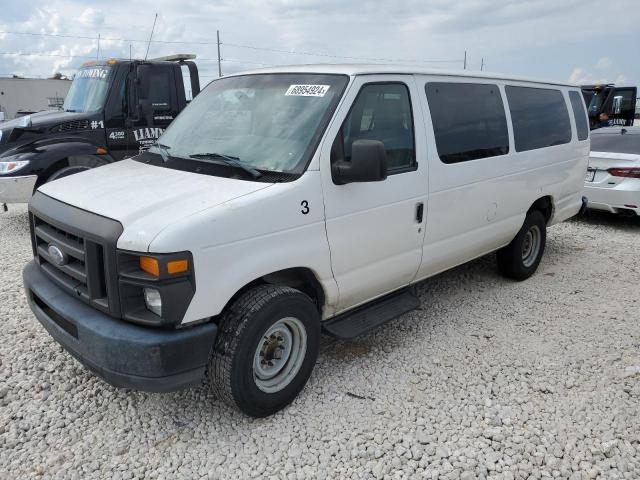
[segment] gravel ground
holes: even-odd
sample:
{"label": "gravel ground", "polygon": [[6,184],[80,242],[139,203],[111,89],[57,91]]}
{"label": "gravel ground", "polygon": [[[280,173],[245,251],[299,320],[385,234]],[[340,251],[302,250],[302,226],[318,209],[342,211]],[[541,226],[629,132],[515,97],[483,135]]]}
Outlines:
{"label": "gravel ground", "polygon": [[271,478],[435,478],[446,479],[501,478],[640,478],[640,296],[640,221],[596,214],[551,228],[546,253],[537,275],[524,283],[514,283],[497,276],[492,254],[427,281],[419,289],[422,307],[353,343],[323,339],[319,360],[310,382],[292,406],[268,419],[249,419],[217,402],[204,387],[163,395],[117,390],[97,379],[62,350],[39,325],[28,308],[21,287],[21,267],[31,258],[25,209],[16,207],[0,217],[0,320],[0,478]]}

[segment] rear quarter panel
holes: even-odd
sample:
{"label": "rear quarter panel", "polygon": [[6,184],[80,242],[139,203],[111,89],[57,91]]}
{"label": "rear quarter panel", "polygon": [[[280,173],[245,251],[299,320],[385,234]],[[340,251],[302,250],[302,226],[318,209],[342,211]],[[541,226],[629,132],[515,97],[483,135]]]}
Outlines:
{"label": "rear quarter panel", "polygon": [[[426,232],[422,263],[417,279],[424,278],[500,248],[510,242],[521,227],[528,210],[539,197],[550,196],[555,207],[550,224],[563,220],[577,213],[581,204],[581,192],[588,161],[589,141],[577,142],[575,122],[569,106],[568,89],[564,87],[480,78],[476,79],[432,76],[418,76],[417,80],[421,91],[429,150],[429,194]],[[509,142],[509,154],[452,164],[444,164],[438,156],[432,122],[424,87],[425,82],[476,82],[497,85],[501,92],[507,119]],[[567,144],[522,152],[515,151],[512,125],[504,85],[516,85],[558,89],[562,91],[571,121],[572,141]]]}

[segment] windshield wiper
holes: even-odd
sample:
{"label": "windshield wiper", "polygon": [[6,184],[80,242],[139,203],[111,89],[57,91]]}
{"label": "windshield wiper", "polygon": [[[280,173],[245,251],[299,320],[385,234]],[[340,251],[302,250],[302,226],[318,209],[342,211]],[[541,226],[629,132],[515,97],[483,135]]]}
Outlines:
{"label": "windshield wiper", "polygon": [[259,178],[263,175],[261,172],[242,162],[238,157],[234,157],[218,153],[198,153],[189,155],[190,158],[214,161],[210,163],[217,163],[241,169],[250,174],[254,178]]}
{"label": "windshield wiper", "polygon": [[71,109],[65,109],[64,111],[66,112],[77,113],[77,110]]}
{"label": "windshield wiper", "polygon": [[169,160],[169,155],[168,151],[171,147],[168,146],[157,142],[152,145],[152,146],[157,148],[159,151],[162,158],[165,163]]}

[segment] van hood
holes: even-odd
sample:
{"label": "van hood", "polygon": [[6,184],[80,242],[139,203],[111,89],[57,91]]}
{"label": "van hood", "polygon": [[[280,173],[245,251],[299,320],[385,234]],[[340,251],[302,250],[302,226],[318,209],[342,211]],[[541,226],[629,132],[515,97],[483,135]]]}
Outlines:
{"label": "van hood", "polygon": [[57,180],[39,187],[39,192],[76,207],[118,221],[123,225],[124,231],[118,242],[118,248],[136,251],[147,251],[151,242],[165,227],[186,217],[274,185],[269,183],[247,181],[180,171],[147,164],[128,159]]}

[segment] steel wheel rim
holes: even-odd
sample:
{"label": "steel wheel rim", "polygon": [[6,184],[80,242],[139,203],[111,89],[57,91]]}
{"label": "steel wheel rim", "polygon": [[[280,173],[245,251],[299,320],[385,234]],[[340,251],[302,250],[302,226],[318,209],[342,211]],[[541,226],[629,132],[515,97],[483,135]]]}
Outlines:
{"label": "steel wheel rim", "polygon": [[307,335],[304,326],[300,320],[294,317],[287,317],[279,320],[269,327],[259,341],[254,356],[253,368],[254,382],[261,391],[268,393],[274,393],[280,391],[290,384],[300,370],[305,358],[307,346]]}
{"label": "steel wheel rim", "polygon": [[522,260],[525,267],[531,267],[535,262],[539,253],[541,245],[541,233],[540,228],[536,225],[534,225],[526,232],[522,247]]}

